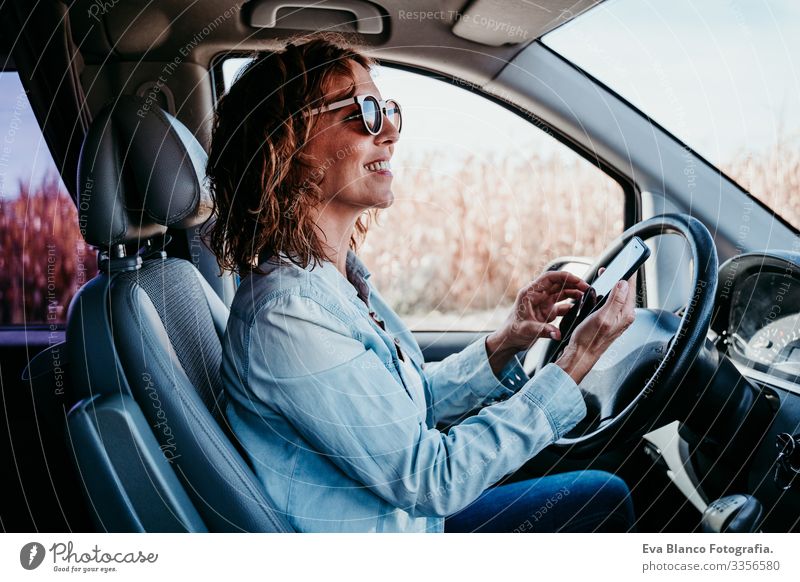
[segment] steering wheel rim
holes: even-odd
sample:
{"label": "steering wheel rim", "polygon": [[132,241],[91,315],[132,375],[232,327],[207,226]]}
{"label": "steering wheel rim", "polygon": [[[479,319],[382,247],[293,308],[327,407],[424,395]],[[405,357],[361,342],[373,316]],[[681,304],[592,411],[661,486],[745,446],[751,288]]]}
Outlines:
{"label": "steering wheel rim", "polygon": [[[662,406],[675,392],[703,347],[712,317],[718,277],[718,258],[712,236],[702,222],[689,215],[676,213],[657,216],[632,226],[611,243],[596,262],[587,270],[586,281],[593,281],[600,267],[606,265],[635,235],[645,240],[664,234],[679,234],[687,242],[692,258],[692,294],[681,316],[663,310],[637,308],[635,322],[608,349],[580,385],[589,410],[584,421],[552,445],[556,451],[566,455],[585,456],[641,436],[663,418],[666,409]],[[638,393],[631,386],[642,386]],[[611,411],[613,416],[601,418]]]}

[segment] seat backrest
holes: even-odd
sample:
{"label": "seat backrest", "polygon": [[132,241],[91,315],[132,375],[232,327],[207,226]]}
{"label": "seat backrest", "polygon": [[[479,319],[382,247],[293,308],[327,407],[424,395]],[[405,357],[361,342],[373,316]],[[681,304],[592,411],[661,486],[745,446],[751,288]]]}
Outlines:
{"label": "seat backrest", "polygon": [[292,531],[284,517],[275,510],[232,438],[224,414],[225,397],[220,375],[222,339],[229,311],[191,263],[156,251],[143,260],[125,249],[142,246],[144,239],[160,242],[167,229],[192,229],[207,219],[211,205],[204,178],[205,151],[185,126],[155,105],[128,95],[106,107],[92,124],[83,145],[79,165],[79,222],[86,241],[100,249],[101,273],[81,289],[69,307],[67,341],[73,386],[79,401],[70,413],[69,424],[77,461],[100,527],[107,530]]}

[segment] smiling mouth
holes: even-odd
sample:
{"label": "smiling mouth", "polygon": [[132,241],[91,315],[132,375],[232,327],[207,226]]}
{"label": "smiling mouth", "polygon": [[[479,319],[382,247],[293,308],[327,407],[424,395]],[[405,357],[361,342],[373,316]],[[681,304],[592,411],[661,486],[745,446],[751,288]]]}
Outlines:
{"label": "smiling mouth", "polygon": [[391,172],[391,166],[389,161],[381,161],[377,162],[373,162],[363,165],[364,168],[371,172]]}

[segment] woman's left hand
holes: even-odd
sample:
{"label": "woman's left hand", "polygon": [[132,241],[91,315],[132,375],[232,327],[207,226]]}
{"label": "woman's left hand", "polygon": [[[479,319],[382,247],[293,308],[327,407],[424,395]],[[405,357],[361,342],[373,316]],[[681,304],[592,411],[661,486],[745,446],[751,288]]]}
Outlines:
{"label": "woman's left hand", "polygon": [[579,300],[589,288],[589,284],[576,275],[563,271],[550,271],[543,274],[522,288],[517,294],[513,310],[502,327],[495,332],[495,339],[499,339],[503,347],[518,350],[526,349],[539,337],[549,337],[556,340],[560,340],[560,329],[551,323],[556,317],[565,315],[573,305],[567,299]]}

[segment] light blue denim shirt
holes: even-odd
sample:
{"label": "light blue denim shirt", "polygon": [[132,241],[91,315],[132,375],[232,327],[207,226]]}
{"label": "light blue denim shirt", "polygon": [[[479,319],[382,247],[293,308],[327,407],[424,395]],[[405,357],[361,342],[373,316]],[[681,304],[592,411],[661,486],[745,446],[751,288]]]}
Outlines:
{"label": "light blue denim shirt", "polygon": [[[266,273],[243,278],[234,300],[224,342],[223,377],[229,396],[227,417],[269,497],[299,531],[442,532],[445,517],[465,507],[487,488],[516,469],[579,422],[587,413],[581,394],[571,377],[555,364],[549,364],[530,380],[515,357],[496,378],[487,359],[485,336],[443,361],[425,364],[416,339],[369,282],[367,269],[351,250],[347,259],[347,279],[330,262],[308,269],[266,262],[260,266]],[[367,302],[385,323],[386,333],[370,317]],[[399,342],[400,351],[412,368],[401,365],[393,338]],[[416,382],[407,377],[413,368],[421,376]]]}

